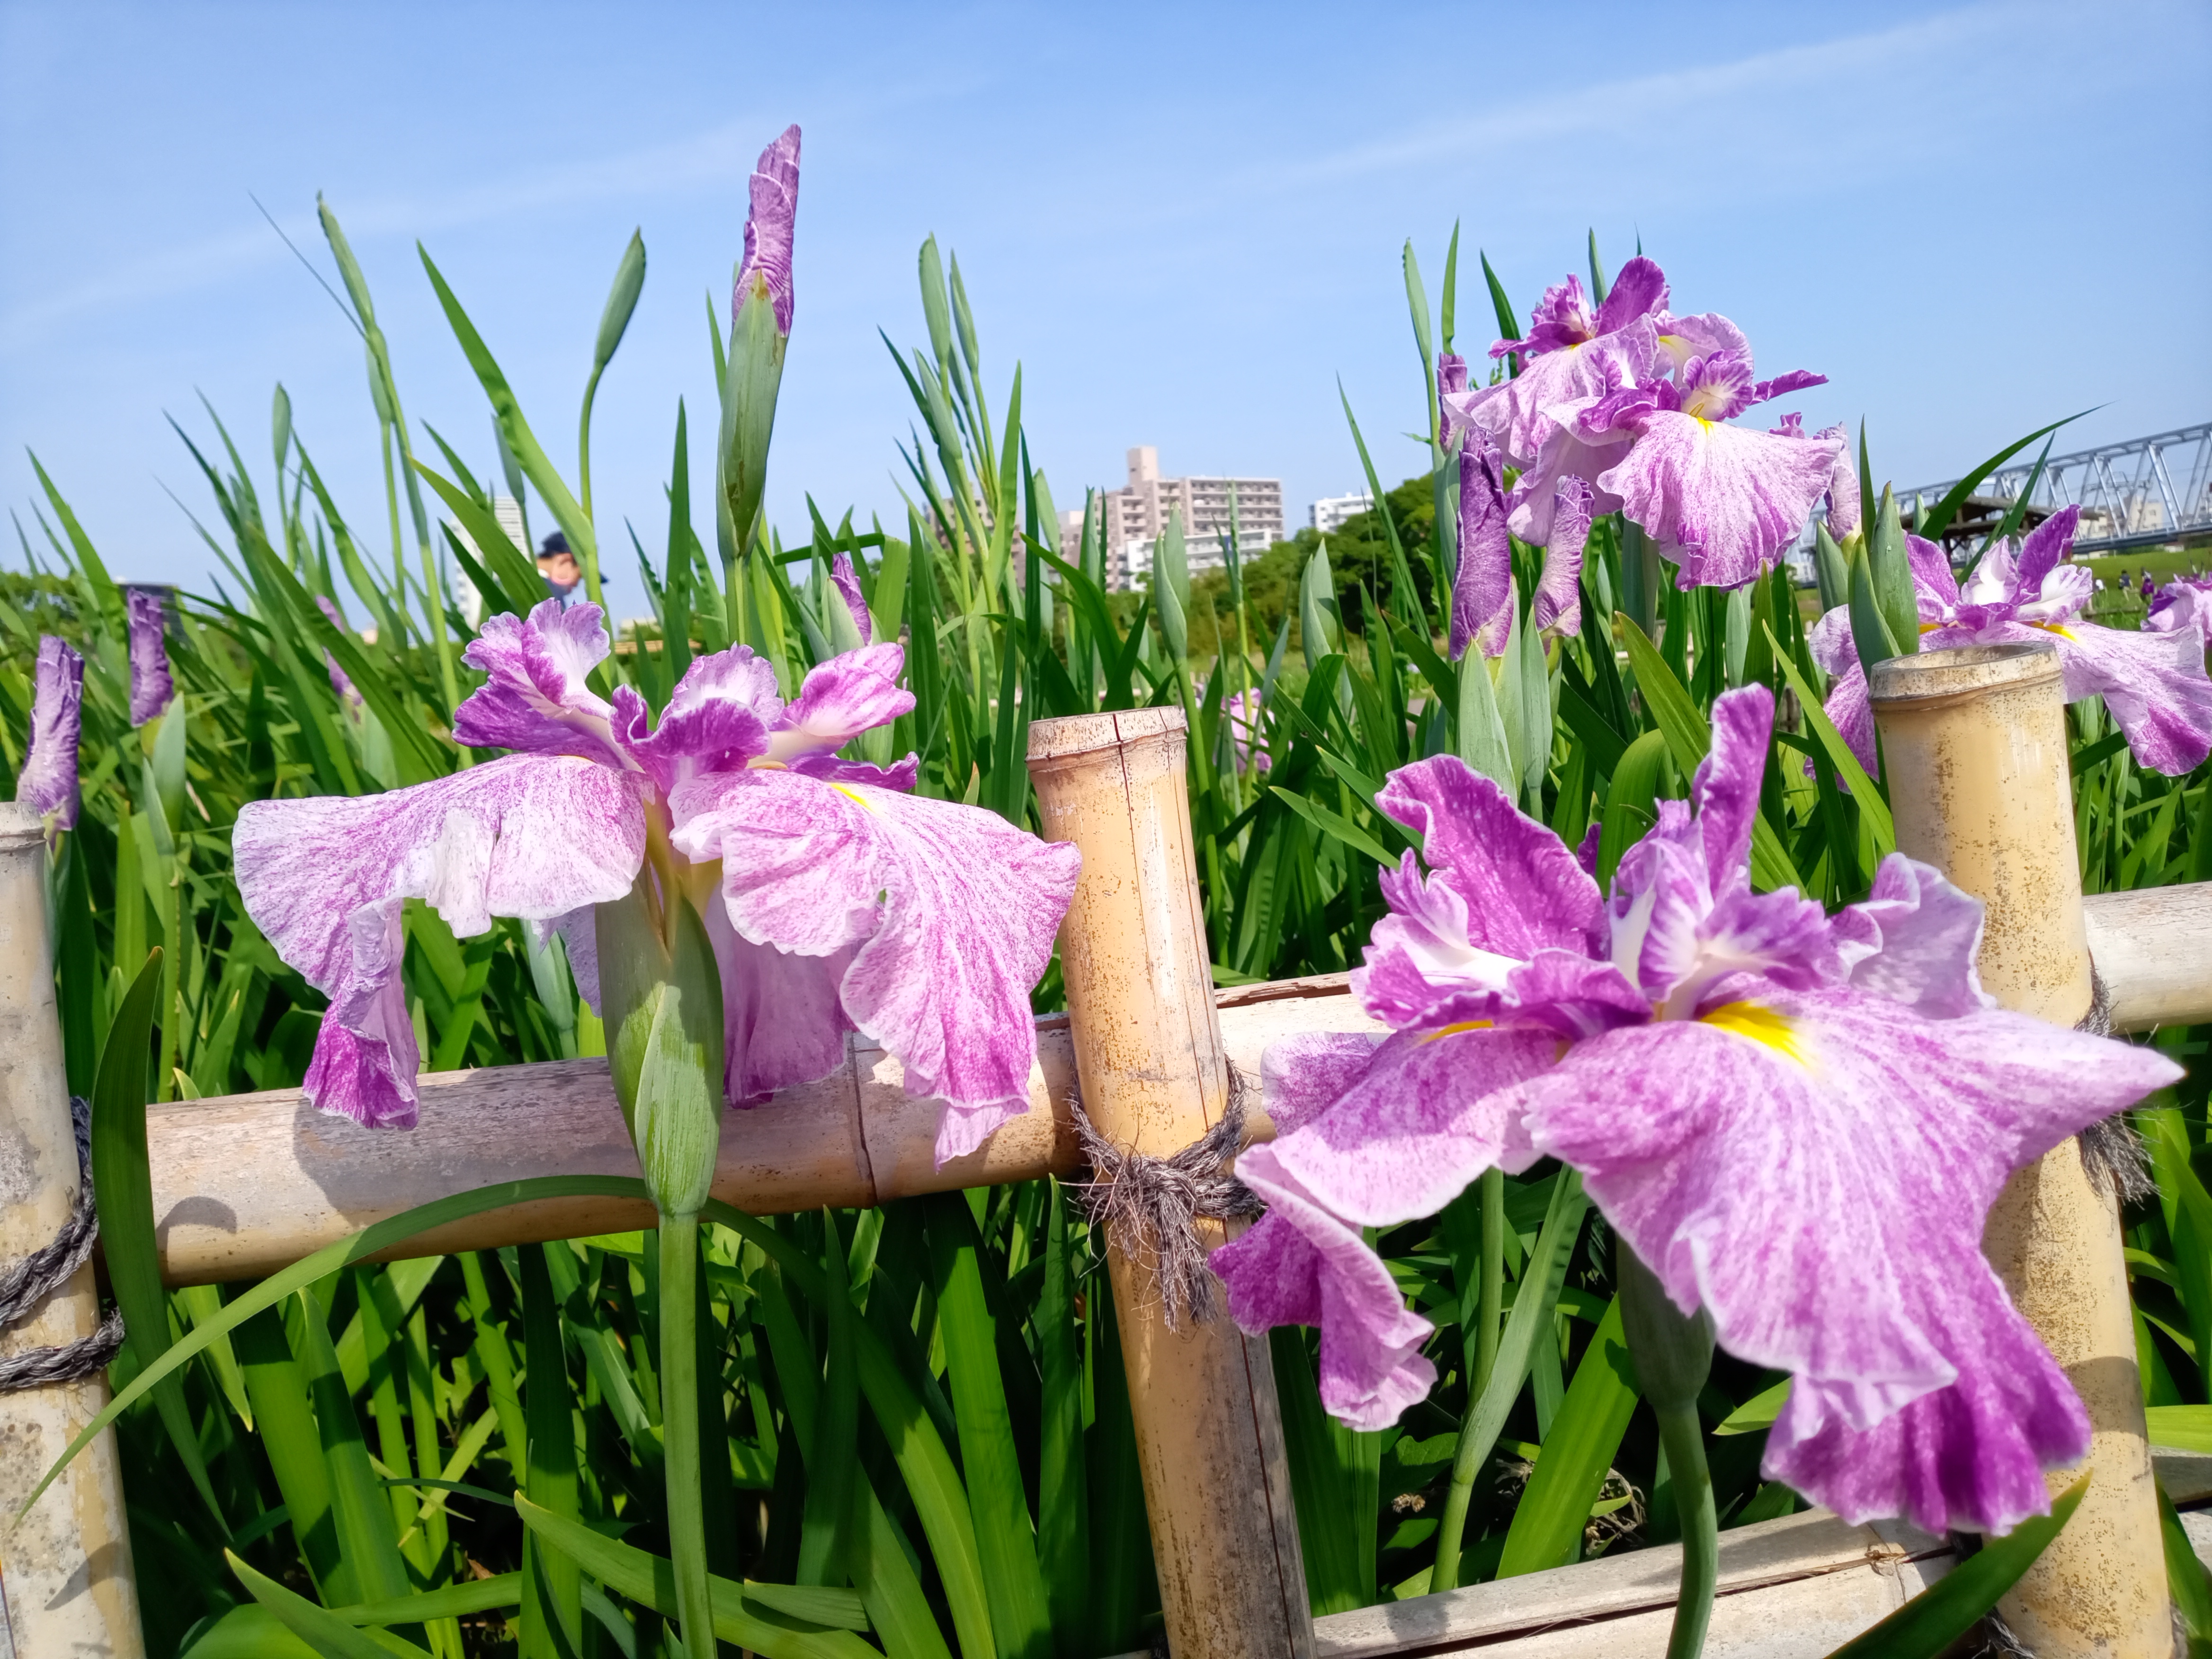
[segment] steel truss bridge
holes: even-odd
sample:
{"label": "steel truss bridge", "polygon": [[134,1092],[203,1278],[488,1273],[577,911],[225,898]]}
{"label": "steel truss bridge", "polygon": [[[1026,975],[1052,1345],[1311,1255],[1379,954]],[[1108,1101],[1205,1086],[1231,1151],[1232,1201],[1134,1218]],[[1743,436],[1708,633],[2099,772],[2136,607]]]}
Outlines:
{"label": "steel truss bridge", "polygon": [[[2078,554],[2117,552],[2212,534],[2212,422],[2049,459],[2029,497],[2023,521],[2030,526],[2070,504],[2082,510],[2074,548]],[[1983,479],[1943,535],[1943,542],[1955,553],[1965,544],[1978,545],[2021,498],[2036,469],[2033,455],[2024,450],[2020,458]],[[1931,507],[1955,488],[1956,480],[1896,492],[1911,523],[1915,496]]]}

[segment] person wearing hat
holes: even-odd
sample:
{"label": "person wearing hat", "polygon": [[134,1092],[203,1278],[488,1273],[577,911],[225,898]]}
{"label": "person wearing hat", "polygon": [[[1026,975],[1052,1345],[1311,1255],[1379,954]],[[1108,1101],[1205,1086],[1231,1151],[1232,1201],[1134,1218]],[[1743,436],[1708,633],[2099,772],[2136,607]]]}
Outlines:
{"label": "person wearing hat", "polygon": [[549,593],[566,606],[574,602],[582,580],[581,570],[562,532],[556,530],[544,538],[537,558],[538,568],[545,580]]}

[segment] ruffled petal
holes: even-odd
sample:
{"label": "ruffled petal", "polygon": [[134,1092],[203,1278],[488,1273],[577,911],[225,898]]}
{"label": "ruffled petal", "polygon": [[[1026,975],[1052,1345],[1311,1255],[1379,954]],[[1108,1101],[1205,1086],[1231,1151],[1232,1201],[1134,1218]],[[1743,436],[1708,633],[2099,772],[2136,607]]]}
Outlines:
{"label": "ruffled petal", "polygon": [[1261,1053],[1261,1069],[1262,1105],[1279,1138],[1298,1129],[1364,1074],[1383,1036],[1374,1033],[1305,1032],[1270,1042]]}
{"label": "ruffled petal", "polygon": [[1575,417],[1595,401],[1586,398],[1553,407],[1548,412],[1555,423],[1530,465],[1523,469],[1508,501],[1508,526],[1512,534],[1530,544],[1548,545],[1558,532],[1554,525],[1563,499],[1559,490],[1570,480],[1582,480],[1592,489],[1589,508],[1595,516],[1620,510],[1620,498],[1600,488],[1595,482],[1628,454],[1632,441],[1628,434],[1595,438],[1583,433]]}
{"label": "ruffled petal", "polygon": [[1463,898],[1468,916],[1468,942],[1475,948],[1521,961],[1547,947],[1594,955],[1601,954],[1606,936],[1603,902],[1595,884],[1554,832],[1521,812],[1499,787],[1453,757],[1435,757],[1392,772],[1376,799],[1380,811],[1424,837],[1424,855],[1431,869]]}
{"label": "ruffled petal", "polygon": [[599,607],[585,602],[564,611],[557,599],[547,599],[533,608],[526,620],[504,613],[486,618],[477,637],[463,652],[463,660],[490,678],[464,701],[453,720],[455,740],[472,747],[494,747],[546,755],[571,755],[619,769],[628,764],[611,731],[614,710],[588,686],[588,676],[611,649]]}
{"label": "ruffled petal", "polygon": [[1338,1216],[1368,1226],[1393,1224],[1438,1211],[1485,1170],[1498,1165],[1517,1174],[1536,1158],[1517,1117],[1504,1109],[1499,1091],[1551,1065],[1559,1044],[1551,1033],[1447,1026],[1395,1032],[1373,1052],[1364,1072],[1330,1104],[1269,1147],[1273,1166],[1288,1172],[1304,1191]]}
{"label": "ruffled petal", "polygon": [[404,951],[403,900],[396,897],[362,906],[347,919],[349,956],[322,1022],[302,1087],[307,1098],[322,1110],[351,1118],[368,1127],[412,1128],[419,1117],[416,1079],[422,1061],[401,973]]}
{"label": "ruffled petal", "polygon": [[1830,676],[1841,676],[1860,666],[1848,605],[1838,605],[1825,612],[1807,633],[1808,649],[1816,665]]}
{"label": "ruffled petal", "polygon": [[1840,441],[1786,437],[1661,410],[1644,416],[1642,433],[1626,457],[1595,481],[1599,489],[1621,497],[1624,513],[1653,537],[1661,554],[1680,564],[1680,586],[1738,587],[1765,571],[1796,538],[1830,483]]}
{"label": "ruffled petal", "polygon": [[903,664],[903,647],[889,642],[845,653],[824,661],[810,672],[797,698],[785,710],[771,740],[767,758],[785,763],[810,750],[835,750],[866,730],[894,720],[915,707],[915,696],[896,684]]}
{"label": "ruffled petal", "polygon": [[[1559,1065],[1509,1091],[1539,1149],[1579,1168],[1593,1199],[1685,1312],[1707,1308],[1722,1344],[1741,1358],[1795,1372],[1808,1426],[1836,1420],[1862,1432],[1934,1391],[1984,1376],[1994,1359],[1991,1346],[1960,1341],[1976,1324],[1969,1303],[1988,1275],[1979,1243],[1988,1209],[2008,1175],[2070,1134],[2181,1075],[2157,1053],[1996,1010],[1929,1021],[1888,1000],[1838,988],[1798,994],[1778,989],[1688,1019],[1623,1030],[1577,1046]],[[1948,1443],[1942,1455],[1969,1462],[1985,1455],[1979,1443]]]}
{"label": "ruffled petal", "polygon": [[831,754],[817,751],[795,757],[787,769],[805,776],[830,783],[860,784],[911,793],[919,778],[919,756],[912,752],[887,769],[868,763],[845,761]]}
{"label": "ruffled petal", "polygon": [[1541,1031],[1571,1042],[1625,1024],[1645,1023],[1651,1018],[1651,1005],[1628,977],[1610,962],[1594,961],[1568,951],[1548,950],[1538,953],[1508,975],[1506,998],[1501,1000],[1497,1019],[1516,1029]]}
{"label": "ruffled petal", "polygon": [[653,776],[664,793],[688,777],[712,772],[738,770],[769,750],[769,732],[782,719],[783,708],[772,665],[742,645],[694,659],[675,688],[657,729],[650,730],[645,702],[627,686],[616,689],[613,724],[625,750]]}
{"label": "ruffled petal", "polygon": [[736,1106],[761,1104],[777,1091],[825,1077],[842,1065],[852,1024],[843,1012],[839,990],[854,952],[850,945],[824,956],[795,955],[749,941],[735,933],[724,904],[708,904],[703,921],[717,961],[725,1002],[725,1097]]}
{"label": "ruffled petal", "polygon": [[1908,533],[1906,537],[1909,564],[1915,586],[1918,612],[1922,622],[1943,622],[1950,619],[1961,602],[1958,585],[1946,551],[1936,544]]}
{"label": "ruffled petal", "polygon": [[1578,477],[1560,477],[1555,486],[1555,504],[1540,576],[1532,603],[1532,620],[1538,629],[1565,636],[1577,636],[1581,628],[1580,575],[1591,521],[1593,491],[1587,480]]}
{"label": "ruffled petal", "polygon": [[1824,707],[1824,713],[1862,767],[1872,777],[1879,769],[1875,725],[1863,667],[1855,658],[1834,681]]}
{"label": "ruffled petal", "polygon": [[673,845],[694,861],[722,860],[722,896],[737,935],[795,955],[823,957],[853,949],[838,990],[844,1017],[903,1063],[909,1094],[942,1097],[948,1105],[938,1141],[939,1162],[974,1149],[998,1124],[1025,1109],[1036,1042],[1028,994],[1043,971],[1077,878],[1080,856],[1072,846],[1044,843],[984,810],[914,797],[866,785],[824,782],[786,770],[757,769],[690,780],[672,793]]}
{"label": "ruffled petal", "polygon": [[1860,480],[1851,458],[1846,428],[1840,424],[1818,431],[1815,439],[1836,441],[1837,451],[1826,493],[1827,507],[1826,522],[1831,535],[1839,542],[1860,528],[1862,505]]}
{"label": "ruffled petal", "polygon": [[1465,427],[1459,460],[1458,550],[1448,647],[1452,659],[1461,659],[1472,641],[1484,658],[1503,653],[1512,620],[1511,551],[1497,452],[1487,434],[1476,427]]}
{"label": "ruffled petal", "polygon": [[1661,267],[1648,257],[1638,255],[1621,265],[1596,313],[1596,329],[1601,335],[1613,333],[1648,315],[1664,312],[1668,300],[1668,286]]}
{"label": "ruffled petal", "polygon": [[[379,972],[397,986],[398,904],[407,897],[424,900],[459,937],[486,932],[495,915],[549,922],[628,893],[643,858],[645,819],[632,778],[570,756],[510,756],[432,782],[378,795],[261,801],[241,807],[234,834],[234,863],[243,905],[282,958],[332,1000],[319,1042],[391,1046],[399,1040],[390,1006],[369,1006],[384,992]],[[412,1123],[415,1106],[412,1028],[388,1061],[331,1056],[328,1070],[365,1079],[359,1091],[307,1090],[312,1103],[372,1122]],[[380,969],[362,965],[384,961],[362,930],[380,928],[388,962]]]}
{"label": "ruffled petal", "polygon": [[1717,896],[1732,887],[1747,884],[1753,828],[1758,816],[1774,705],[1772,692],[1764,684],[1750,684],[1724,693],[1712,705],[1711,749],[1694,773],[1692,792],[1711,891]]}
{"label": "ruffled petal", "polygon": [[1876,873],[1869,901],[1848,907],[1830,921],[1831,932],[1850,983],[1861,991],[1895,1001],[1929,1018],[1959,1018],[1996,1005],[1979,985],[1976,963],[1985,916],[1983,902],[1951,884],[1938,871],[1894,852],[1884,859]]}
{"label": "ruffled petal", "polygon": [[2023,593],[2039,592],[2046,580],[2069,555],[2081,514],[2079,505],[2068,505],[2051,515],[2028,532],[2021,544],[2016,557],[2015,577],[2019,591]]}
{"label": "ruffled petal", "polygon": [[1242,1236],[1213,1251],[1209,1261],[1227,1288],[1230,1315],[1242,1329],[1256,1335],[1277,1325],[1310,1324],[1320,1329],[1319,1391],[1323,1406],[1340,1420],[1361,1430],[1386,1428],[1434,1386],[1436,1369],[1419,1351],[1434,1330],[1429,1321],[1408,1311],[1389,1269],[1359,1234],[1313,1200],[1273,1159],[1267,1146],[1249,1149],[1237,1159],[1237,1174],[1269,1205],[1267,1213]]}
{"label": "ruffled petal", "polygon": [[1945,1305],[1921,1314],[1942,1350],[1974,1358],[1954,1382],[1912,1401],[1869,1429],[1855,1429],[1812,1390],[1796,1391],[1769,1437],[1761,1473],[1810,1495],[1853,1524],[1900,1514],[1936,1535],[1954,1529],[1999,1534],[2050,1508],[2043,1469],[2078,1462],[2089,1449],[2091,1425],[2072,1382],[2015,1310],[1987,1261],[1962,1262]]}
{"label": "ruffled petal", "polygon": [[1600,395],[1623,379],[1632,381],[1648,368],[1656,351],[1650,319],[1638,319],[1619,332],[1581,343],[1563,343],[1559,348],[1524,360],[1519,376],[1468,396],[1467,416],[1488,431],[1508,461],[1519,467],[1531,466],[1558,426],[1553,406]]}
{"label": "ruffled petal", "polygon": [[2188,634],[2146,633],[2072,621],[2063,625],[2004,624],[2004,637],[2056,639],[2069,702],[2100,695],[2140,763],[2169,775],[2179,776],[2192,771],[2212,753],[2212,679],[2208,679],[2202,648]]}

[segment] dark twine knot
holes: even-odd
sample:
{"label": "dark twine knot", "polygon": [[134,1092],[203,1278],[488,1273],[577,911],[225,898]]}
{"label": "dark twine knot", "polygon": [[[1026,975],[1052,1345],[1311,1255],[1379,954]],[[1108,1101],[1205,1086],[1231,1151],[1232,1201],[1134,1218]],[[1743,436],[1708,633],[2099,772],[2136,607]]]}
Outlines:
{"label": "dark twine knot", "polygon": [[1256,1218],[1263,1207],[1256,1196],[1229,1171],[1243,1145],[1250,1083],[1232,1066],[1229,1097],[1223,1116],[1203,1137],[1164,1158],[1121,1151],[1098,1133],[1077,1100],[1073,1116],[1091,1171],[1091,1179],[1076,1186],[1092,1225],[1102,1228],[1112,1249],[1151,1273],[1169,1331],[1179,1332],[1187,1322],[1207,1322],[1218,1313],[1218,1287],[1194,1224],[1200,1219],[1233,1220]]}
{"label": "dark twine knot", "polygon": [[[70,1102],[82,1180],[70,1214],[52,1242],[0,1271],[0,1332],[21,1322],[70,1279],[89,1258],[97,1234],[96,1210],[89,1167],[89,1105],[82,1097]],[[69,1344],[31,1349],[0,1358],[0,1393],[80,1380],[105,1370],[121,1347],[125,1334],[120,1312],[111,1312],[90,1336]]]}
{"label": "dark twine knot", "polygon": [[[2088,1127],[2078,1137],[2084,1170],[2096,1190],[2112,1195],[2122,1206],[2150,1199],[2157,1194],[2145,1151],[2129,1113],[2124,1110]],[[2075,1029],[2100,1036],[2114,1036],[2110,992],[2092,961],[2092,1004]]]}

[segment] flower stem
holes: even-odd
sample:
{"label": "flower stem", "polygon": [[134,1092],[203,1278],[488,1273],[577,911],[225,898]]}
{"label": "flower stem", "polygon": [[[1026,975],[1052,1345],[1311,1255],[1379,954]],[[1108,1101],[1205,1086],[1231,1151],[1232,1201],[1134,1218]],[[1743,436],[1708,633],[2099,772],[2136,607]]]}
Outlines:
{"label": "flower stem", "polygon": [[1681,1530],[1683,1556],[1678,1601],[1668,1650],[1668,1659],[1696,1659],[1702,1650],[1715,1600],[1717,1565],[1717,1522],[1715,1496],[1704,1449],[1704,1431],[1695,1404],[1658,1411],[1657,1420]]}
{"label": "flower stem", "polygon": [[1480,1176],[1480,1261],[1476,1340],[1469,1397],[1478,1397],[1487,1384],[1495,1363],[1502,1318],[1505,1224],[1504,1171],[1493,1166]]}
{"label": "flower stem", "polygon": [[708,1579],[700,1470],[702,1456],[696,1375],[696,1309],[699,1226],[697,1215],[661,1212],[659,1232],[660,1359],[667,1520],[681,1632],[686,1651],[696,1659],[711,1659],[716,1650]]}
{"label": "flower stem", "polygon": [[1623,1240],[1617,1255],[1624,1330],[1642,1389],[1656,1417],[1680,1523],[1683,1556],[1679,1595],[1667,1659],[1696,1659],[1702,1650],[1714,1601],[1717,1564],[1717,1519],[1697,1401],[1709,1375],[1714,1340],[1711,1319],[1703,1309],[1686,1316],[1676,1306],[1658,1279]]}

